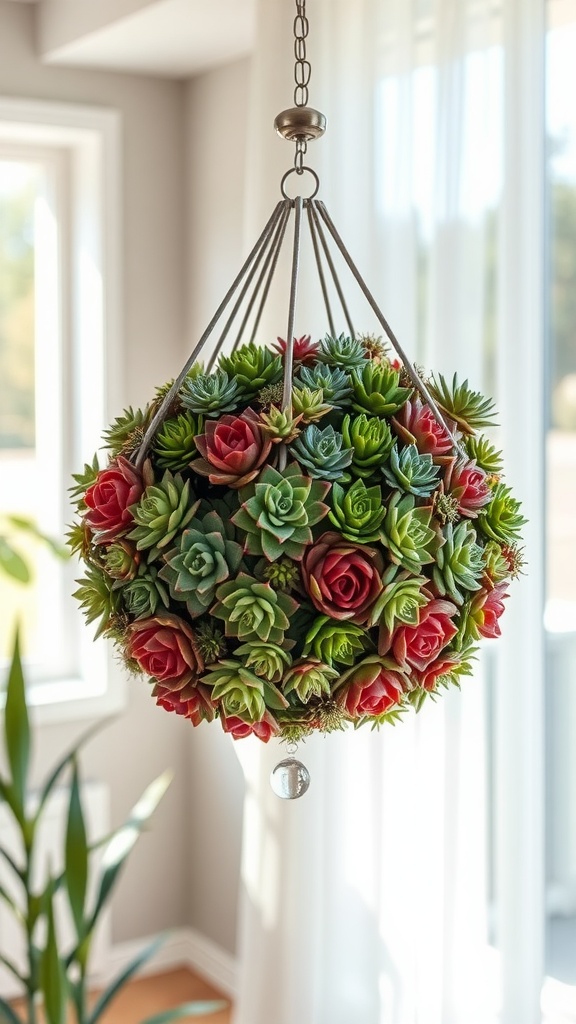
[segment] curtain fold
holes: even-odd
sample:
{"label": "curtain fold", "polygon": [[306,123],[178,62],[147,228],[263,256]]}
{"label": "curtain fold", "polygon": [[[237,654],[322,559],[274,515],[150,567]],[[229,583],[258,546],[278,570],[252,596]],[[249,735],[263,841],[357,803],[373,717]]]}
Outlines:
{"label": "curtain fold", "polygon": [[[511,930],[518,897],[527,893],[528,876],[513,878],[511,825],[502,824],[494,837],[489,768],[488,692],[483,663],[460,692],[449,692],[397,726],[308,739],[298,752],[313,776],[308,795],[295,803],[282,802],[271,792],[268,775],[285,750],[273,740],[267,747],[248,739],[237,746],[247,780],[239,930],[240,988],[234,1024],[533,1024],[538,1020],[542,935],[537,934],[542,865],[537,854],[529,860],[535,888],[530,904],[531,926],[520,961],[512,963]],[[408,353],[428,368],[469,378],[475,388],[494,392],[501,375],[501,345],[509,344],[499,318],[498,279],[515,288],[508,301],[520,300],[527,280],[537,289],[530,259],[514,283],[503,274],[500,259],[515,260],[514,247],[502,248],[502,203],[509,185],[510,139],[505,147],[503,111],[512,109],[505,90],[515,89],[518,108],[526,105],[508,72],[517,55],[506,0],[357,0],[317,0],[309,5],[310,103],[328,115],[327,136],[309,146],[308,161],[320,175],[322,197],[360,271]],[[293,148],[267,130],[277,112],[292,105],[292,7],[289,0],[259,0],[258,43],[253,62],[251,126],[247,171],[247,238],[252,238],[278,198],[280,177],[292,164]],[[319,296],[302,273],[294,334],[326,333]],[[541,827],[541,793],[532,809],[524,786],[513,826],[534,841],[533,810]],[[354,283],[341,276],[357,329],[374,330],[376,326]],[[496,935],[492,919],[496,896],[492,855],[495,845],[509,891]],[[528,734],[536,741],[531,780],[542,770],[536,720],[542,678],[534,672]],[[501,750],[495,791],[508,793],[497,805],[510,810],[515,775]],[[529,612],[537,649],[539,606],[534,584],[527,583],[517,607]],[[507,702],[498,729],[517,730],[511,742],[525,760],[529,752]],[[268,309],[267,331],[286,321],[288,285]],[[515,454],[522,446],[521,410],[514,405],[519,421],[505,415],[505,437]],[[509,671],[520,635],[517,610],[514,625],[502,646]],[[528,964],[534,973],[527,995],[520,982]],[[521,209],[525,215],[534,192],[523,195]],[[522,161],[521,143],[513,153],[516,169]],[[522,494],[526,470],[514,482]]]}

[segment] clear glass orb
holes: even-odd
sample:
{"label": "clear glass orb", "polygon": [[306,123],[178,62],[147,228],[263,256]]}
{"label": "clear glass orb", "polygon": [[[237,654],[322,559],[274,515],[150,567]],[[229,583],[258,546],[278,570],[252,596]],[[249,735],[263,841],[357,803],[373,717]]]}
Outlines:
{"label": "clear glass orb", "polygon": [[277,764],[271,773],[270,780],[272,789],[277,796],[283,799],[295,799],[301,797],[308,790],[310,783],[310,775],[305,765],[293,757],[288,757]]}

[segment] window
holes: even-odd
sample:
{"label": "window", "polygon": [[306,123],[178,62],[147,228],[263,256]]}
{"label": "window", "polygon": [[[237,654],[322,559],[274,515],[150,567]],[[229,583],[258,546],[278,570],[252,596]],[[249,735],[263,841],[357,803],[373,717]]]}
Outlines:
{"label": "window", "polygon": [[[0,100],[0,513],[22,514],[33,518],[43,532],[61,541],[71,516],[67,495],[72,472],[81,468],[99,446],[101,433],[118,401],[118,240],[118,116],[111,112]],[[94,643],[71,596],[77,571],[73,563],[61,563],[42,546],[27,541],[25,554],[34,571],[34,587],[24,588],[1,580],[1,604],[7,611],[0,623],[0,660],[8,657],[16,616],[21,622],[23,649],[34,702],[43,706],[48,717],[110,710],[122,697],[105,642]]]}

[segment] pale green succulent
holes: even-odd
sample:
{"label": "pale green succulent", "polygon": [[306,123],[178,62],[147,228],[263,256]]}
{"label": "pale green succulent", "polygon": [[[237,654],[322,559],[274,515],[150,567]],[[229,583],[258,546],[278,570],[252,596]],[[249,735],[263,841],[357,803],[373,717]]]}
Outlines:
{"label": "pale green succulent", "polygon": [[362,365],[366,362],[367,355],[362,343],[354,338],[342,334],[336,338],[327,335],[321,342],[317,357],[318,361],[327,365],[349,370]]}
{"label": "pale green succulent", "polygon": [[478,524],[481,530],[487,537],[500,543],[507,544],[513,541],[521,539],[521,528],[527,521],[520,512],[521,503],[512,496],[510,489],[503,484],[498,484],[494,489],[492,499],[488,505],[481,511],[478,517]]}
{"label": "pale green succulent", "polygon": [[312,655],[321,662],[331,665],[335,662],[348,665],[352,665],[359,653],[365,650],[372,643],[366,631],[359,626],[349,622],[341,623],[325,615],[321,615],[315,619],[306,636],[303,651],[303,656]]}
{"label": "pale green succulent", "polygon": [[329,481],[341,479],[353,460],[353,449],[345,444],[342,434],[337,431],[330,425],[322,429],[311,423],[290,446],[290,452],[300,465],[306,469],[311,477]]}
{"label": "pale green succulent", "polygon": [[344,416],[341,428],[345,446],[352,448],[353,454],[350,468],[352,475],[366,479],[374,475],[384,464],[389,455],[393,445],[393,440],[389,425],[387,421],[376,416],[370,417],[363,414],[352,417],[348,415]]}
{"label": "pale green succulent", "polygon": [[361,543],[370,543],[380,539],[380,527],[386,514],[381,487],[377,485],[368,488],[360,477],[346,490],[335,481],[330,492],[332,507],[328,513],[328,517],[345,539]]}
{"label": "pale green succulent", "polygon": [[186,377],[181,388],[179,397],[182,404],[193,413],[202,415],[206,417],[217,418],[224,413],[231,413],[238,407],[241,397],[238,382],[223,370],[217,370],[211,374],[201,374],[194,378]]}
{"label": "pale green succulent", "polygon": [[418,497],[429,497],[439,484],[440,466],[434,464],[432,454],[420,454],[415,444],[408,444],[400,450],[395,442],[390,452],[389,463],[382,466],[382,472],[387,482],[392,488],[401,490],[412,494]]}
{"label": "pale green succulent", "polygon": [[400,565],[415,575],[419,575],[422,565],[433,563],[439,541],[436,530],[431,527],[431,509],[427,507],[415,507],[415,498],[411,495],[402,495],[396,491],[390,500],[382,526],[381,536],[382,542],[388,549],[392,561]]}
{"label": "pale green succulent", "polygon": [[386,363],[378,364],[368,360],[362,369],[358,368],[352,371],[351,376],[352,394],[352,407],[360,413],[366,413],[372,416],[388,417],[397,412],[411,396],[412,389],[399,386],[400,373]]}
{"label": "pale green succulent", "polygon": [[447,596],[457,604],[461,605],[469,593],[480,589],[484,566],[483,550],[476,542],[476,532],[470,520],[463,520],[455,526],[449,522],[443,529],[444,544],[438,550],[432,576],[436,589],[441,596]]}
{"label": "pale green succulent", "polygon": [[265,679],[272,683],[279,683],[285,671],[292,663],[292,659],[288,651],[276,644],[251,642],[242,645],[235,650],[235,656],[240,658],[248,668],[252,670],[256,675]]}
{"label": "pale green succulent", "polygon": [[150,549],[150,559],[154,559],[158,553],[168,546],[178,532],[182,531],[194,515],[199,503],[194,501],[191,495],[189,480],[185,482],[179,474],[172,475],[170,471],[166,470],[161,482],[147,486],[139,502],[129,507],[136,525],[127,536],[136,541],[137,550]]}
{"label": "pale green succulent", "polygon": [[261,721],[269,708],[281,709],[287,706],[287,701],[275,686],[249,669],[241,662],[234,659],[223,659],[202,677],[201,682],[212,688],[211,697],[212,701],[218,704],[224,717],[237,716],[248,722],[256,722]]}

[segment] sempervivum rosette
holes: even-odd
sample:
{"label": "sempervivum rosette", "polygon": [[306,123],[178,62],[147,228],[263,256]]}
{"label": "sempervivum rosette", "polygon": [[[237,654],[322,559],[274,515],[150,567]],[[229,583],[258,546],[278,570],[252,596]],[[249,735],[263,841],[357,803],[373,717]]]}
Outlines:
{"label": "sempervivum rosette", "polygon": [[427,695],[468,676],[478,643],[498,636],[510,582],[522,569],[520,506],[502,476],[502,455],[484,430],[493,424],[492,402],[456,378],[433,377],[427,387],[387,354],[385,343],[371,335],[326,337],[315,342],[307,334],[294,341],[292,403],[283,406],[284,340],[266,348],[251,341],[220,359],[211,373],[196,363],[153,420],[166,387],[142,410],[127,409],[104,434],[110,458],[102,467],[95,461],[74,479],[77,516],[69,540],[87,566],[76,593],[88,621],[116,644],[128,668],[151,679],[156,704],[196,724],[215,719],[235,738],[253,735],[265,742],[277,735],[294,741],[312,732],[396,720],[410,706],[419,709]]}

